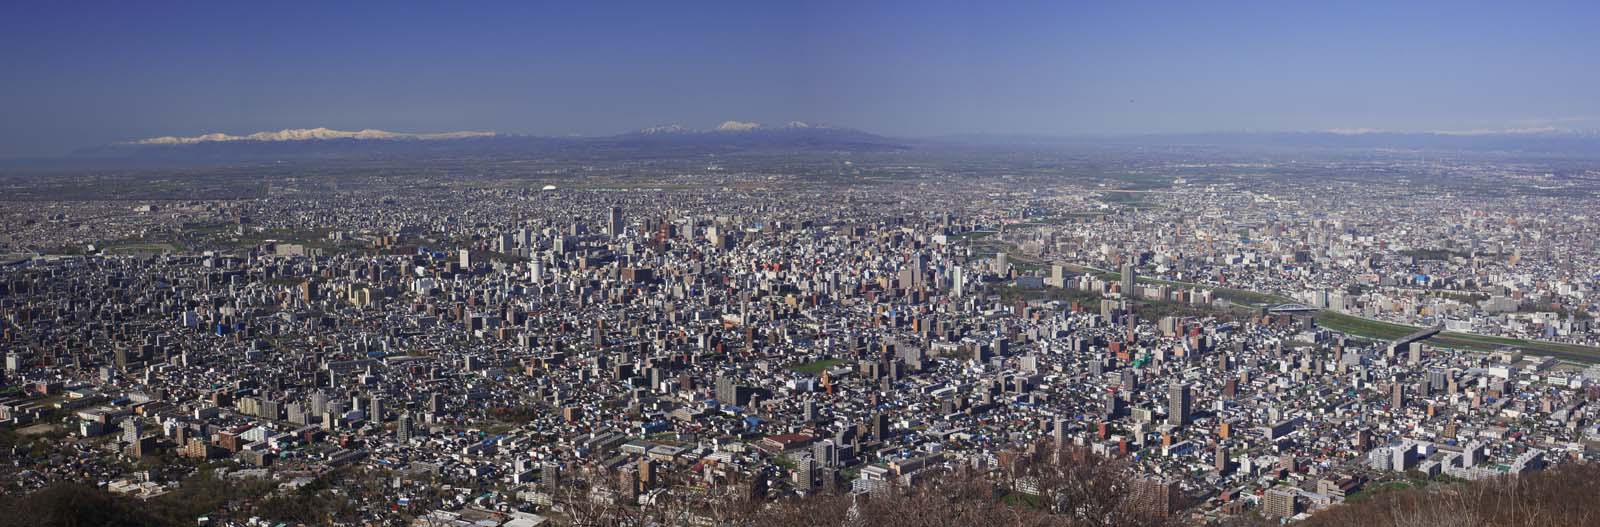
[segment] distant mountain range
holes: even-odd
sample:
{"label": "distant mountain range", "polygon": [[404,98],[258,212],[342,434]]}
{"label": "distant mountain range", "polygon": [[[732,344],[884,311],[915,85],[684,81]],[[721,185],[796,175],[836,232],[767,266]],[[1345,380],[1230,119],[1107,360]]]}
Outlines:
{"label": "distant mountain range", "polygon": [[711,154],[817,152],[887,152],[952,146],[1041,148],[1079,146],[1205,146],[1243,148],[1472,151],[1505,152],[1600,157],[1600,133],[1549,129],[1451,132],[1393,132],[1369,130],[1343,130],[1312,132],[1237,132],[1095,136],[966,135],[923,139],[891,138],[853,129],[793,122],[778,126],[729,120],[710,130],[696,130],[673,124],[652,127],[617,135],[592,137],[546,137],[475,131],[432,133],[404,133],[379,130],[340,131],[324,128],[294,129],[238,135],[216,133],[187,137],[156,137],[84,149],[74,153],[69,161],[97,165],[174,165],[338,159],[399,159],[419,157],[543,157],[580,159],[681,157]]}
{"label": "distant mountain range", "polygon": [[474,156],[513,157],[524,156],[591,157],[596,156],[653,157],[771,151],[832,151],[851,152],[890,151],[908,148],[907,142],[852,129],[793,122],[773,128],[750,122],[728,121],[711,130],[696,130],[676,125],[658,126],[623,134],[595,137],[545,137],[473,131],[436,133],[403,133],[378,130],[343,131],[324,128],[294,129],[238,135],[215,133],[186,137],[173,136],[142,139],[78,150],[71,157],[84,161],[158,163],[168,164],[246,162],[323,159],[377,159],[416,156]]}
{"label": "distant mountain range", "polygon": [[250,141],[271,142],[346,139],[379,140],[432,140],[492,137],[497,135],[493,132],[462,131],[457,132],[415,134],[390,132],[381,130],[367,129],[352,132],[335,130],[324,128],[312,129],[287,129],[275,132],[259,132],[243,136],[237,136],[220,133],[213,133],[190,137],[177,137],[169,136],[144,139],[128,142],[133,145],[188,145],[212,142],[237,142]]}

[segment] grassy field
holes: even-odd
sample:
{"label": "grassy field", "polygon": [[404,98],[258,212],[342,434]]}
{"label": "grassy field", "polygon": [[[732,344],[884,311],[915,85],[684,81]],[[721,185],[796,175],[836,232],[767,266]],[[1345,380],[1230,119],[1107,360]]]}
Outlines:
{"label": "grassy field", "polygon": [[[1576,345],[1454,332],[1443,332],[1425,341],[1435,346],[1476,351],[1493,351],[1507,346],[1531,353],[1553,356],[1561,360],[1584,363],[1600,363],[1600,348]],[[1318,313],[1317,322],[1319,326],[1369,340],[1394,340],[1422,329],[1421,327],[1370,320],[1355,316],[1325,310]],[[1139,278],[1140,283],[1160,283],[1211,290],[1220,298],[1243,304],[1271,304],[1292,302],[1290,298],[1250,291],[1144,278]],[[1071,265],[1080,272],[1094,272],[1106,280],[1118,280],[1121,273],[1100,271]]]}
{"label": "grassy field", "polygon": [[819,375],[825,370],[844,363],[846,361],[839,359],[824,359],[791,367],[790,369],[797,372],[813,375]]}
{"label": "grassy field", "polygon": [[[1559,343],[1536,341],[1454,332],[1444,332],[1427,340],[1430,345],[1450,348],[1481,351],[1491,351],[1506,347],[1518,349],[1531,353],[1552,356],[1562,360],[1585,363],[1600,363],[1600,348]],[[1330,311],[1322,311],[1317,316],[1317,325],[1363,338],[1382,340],[1393,340],[1421,329],[1420,327],[1375,321]]]}
{"label": "grassy field", "polygon": [[103,252],[107,254],[133,254],[166,253],[179,252],[179,248],[175,244],[164,242],[148,242],[144,243],[136,242],[131,242],[127,243],[118,243],[104,247]]}
{"label": "grassy field", "polygon": [[1387,340],[1394,340],[1417,331],[1421,328],[1397,324],[1375,321],[1331,311],[1320,311],[1316,317],[1318,326],[1370,339]]}

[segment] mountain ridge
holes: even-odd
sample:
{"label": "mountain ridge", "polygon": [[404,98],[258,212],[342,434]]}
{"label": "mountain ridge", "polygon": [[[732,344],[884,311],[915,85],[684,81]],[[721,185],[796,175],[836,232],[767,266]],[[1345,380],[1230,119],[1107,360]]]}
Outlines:
{"label": "mountain ridge", "polygon": [[189,137],[169,136],[133,140],[75,150],[67,159],[107,164],[119,161],[181,164],[337,159],[347,160],[413,158],[423,156],[471,156],[511,158],[532,156],[578,158],[613,156],[644,158],[675,157],[746,152],[786,152],[809,151],[870,152],[908,149],[910,143],[854,129],[813,125],[796,121],[772,128],[753,122],[728,121],[711,130],[696,130],[677,125],[661,125],[623,134],[587,137],[554,137],[508,134],[486,131],[427,133],[405,133],[371,129],[345,131],[326,128],[296,128],[239,135],[212,133]]}
{"label": "mountain ridge", "polygon": [[323,128],[296,128],[240,135],[214,133],[188,137],[170,136],[143,139],[81,149],[51,164],[86,162],[101,166],[114,166],[120,162],[173,165],[322,160],[414,159],[429,156],[511,158],[542,157],[575,159],[616,158],[673,158],[753,152],[768,153],[830,152],[886,152],[953,147],[1003,148],[1208,147],[1277,150],[1292,149],[1371,151],[1382,150],[1451,151],[1553,155],[1589,158],[1600,157],[1600,133],[1578,130],[1529,129],[1517,130],[1401,132],[1366,129],[1283,132],[1226,132],[1110,135],[1099,136],[985,135],[976,134],[919,138],[892,138],[855,129],[793,121],[776,127],[741,121],[727,121],[711,129],[693,129],[672,123],[615,135],[553,137],[484,131],[409,133],[370,129],[346,131]]}
{"label": "mountain ridge", "polygon": [[141,139],[125,142],[131,145],[181,145],[211,142],[251,141],[273,142],[340,139],[381,140],[439,140],[481,137],[491,137],[498,134],[491,131],[464,131],[433,133],[402,133],[368,128],[357,131],[344,131],[320,127],[316,128],[294,128],[275,131],[261,131],[242,136],[216,132],[193,136],[165,136]]}

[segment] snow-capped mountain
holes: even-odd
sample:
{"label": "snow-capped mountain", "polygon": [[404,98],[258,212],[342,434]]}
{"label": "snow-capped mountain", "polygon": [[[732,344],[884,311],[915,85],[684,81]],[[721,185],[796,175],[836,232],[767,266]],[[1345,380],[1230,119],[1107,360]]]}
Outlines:
{"label": "snow-capped mountain", "polygon": [[358,131],[343,131],[319,127],[307,129],[288,129],[272,132],[264,131],[241,136],[222,133],[212,133],[189,137],[167,136],[142,139],[132,141],[128,144],[143,145],[181,145],[214,142],[247,141],[258,141],[267,142],[346,139],[369,140],[434,140],[457,139],[495,136],[495,132],[479,131],[466,131],[435,133],[402,133],[373,129],[365,129]]}
{"label": "snow-capped mountain", "polygon": [[793,121],[781,127],[766,127],[754,122],[728,121],[711,130],[696,130],[673,124],[657,126],[621,135],[586,137],[543,137],[486,132],[404,133],[371,129],[344,131],[325,128],[293,129],[237,135],[214,133],[195,136],[154,137],[83,149],[75,153],[75,158],[103,160],[121,159],[170,164],[252,162],[315,159],[391,159],[436,156],[580,158],[609,155],[663,158],[741,152],[844,151],[880,151],[905,149],[903,142],[852,129],[817,126]]}

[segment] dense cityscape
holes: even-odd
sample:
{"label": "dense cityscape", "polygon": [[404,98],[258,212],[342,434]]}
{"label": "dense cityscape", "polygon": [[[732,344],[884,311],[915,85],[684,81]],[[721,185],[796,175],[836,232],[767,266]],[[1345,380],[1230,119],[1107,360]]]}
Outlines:
{"label": "dense cityscape", "polygon": [[808,1],[0,2],[0,527],[1600,527],[1600,139],[1600,2],[1272,2]]}
{"label": "dense cityscape", "polygon": [[[79,482],[200,525],[891,525],[893,495],[977,480],[996,507],[1043,514],[1041,525],[1263,524],[1298,519],[1384,489],[1516,477],[1592,460],[1600,431],[1600,324],[1600,219],[1593,216],[1595,170],[1466,159],[1321,157],[1283,162],[1093,150],[942,156],[913,153],[736,156],[716,161],[440,168],[432,170],[271,167],[280,174],[185,176],[223,198],[116,199],[90,188],[68,200],[24,197],[61,192],[62,176],[15,177],[2,182],[23,199],[2,202],[0,290],[5,366],[0,405],[5,493],[25,494]],[[109,176],[96,187],[159,185],[172,175],[158,171]],[[1071,483],[1093,476],[1095,496]]]}

